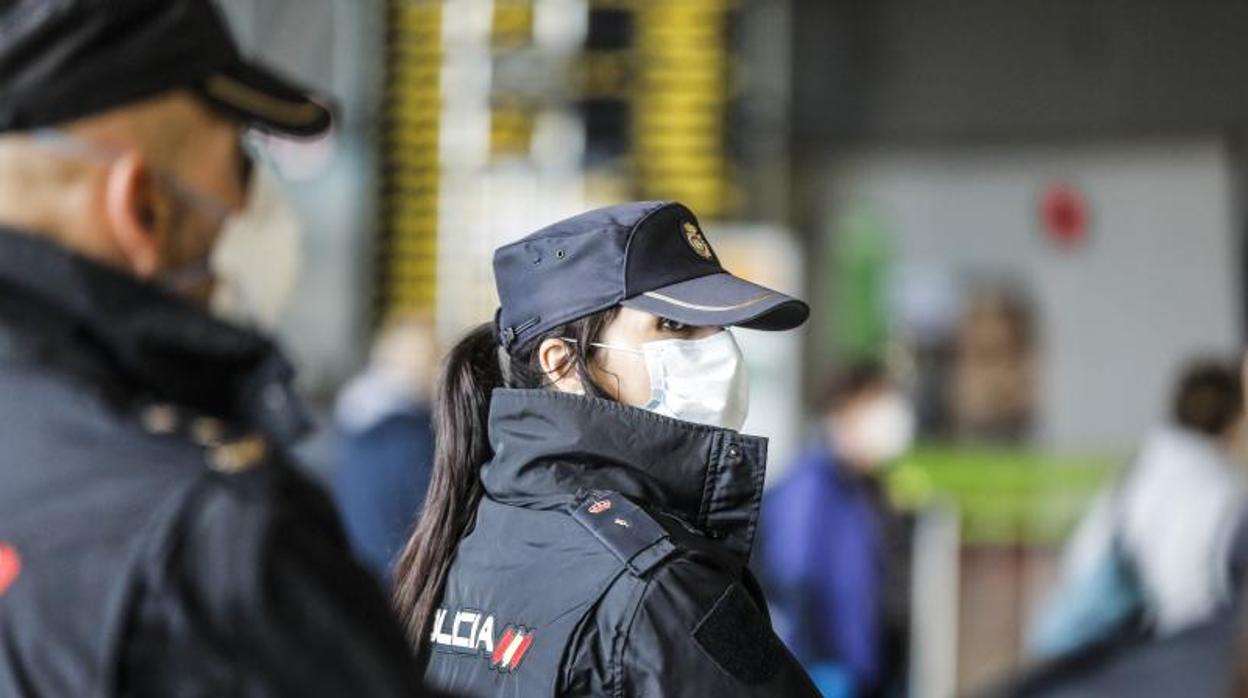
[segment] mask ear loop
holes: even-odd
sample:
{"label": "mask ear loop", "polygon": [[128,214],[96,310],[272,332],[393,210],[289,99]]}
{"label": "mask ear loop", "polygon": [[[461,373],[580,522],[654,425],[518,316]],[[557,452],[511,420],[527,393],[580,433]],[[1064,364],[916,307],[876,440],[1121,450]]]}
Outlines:
{"label": "mask ear loop", "polygon": [[[113,147],[91,143],[59,129],[49,127],[35,130],[32,134],[32,140],[40,148],[63,157],[83,160],[107,166],[122,155],[122,150]],[[202,215],[211,218],[216,225],[223,226],[230,216],[230,206],[212,194],[199,191],[173,174],[156,169],[152,171],[153,180],[166,189],[176,201],[198,211]],[[165,272],[157,281],[175,294],[214,279],[210,261],[204,259]]]}
{"label": "mask ear loop", "polygon": [[[592,347],[635,354],[636,355],[643,355],[646,353],[639,349],[594,342],[587,345]],[[573,338],[561,337],[561,340],[575,344],[579,344],[579,341]]]}
{"label": "mask ear loop", "polygon": [[[577,367],[575,360],[570,366],[566,361],[561,370],[560,380],[571,372],[576,373],[578,378],[582,383],[580,395],[585,395],[584,383],[584,377],[580,375],[580,371]],[[563,337],[559,337],[558,339],[575,344],[580,344],[575,339]],[[556,383],[550,379],[549,376],[545,376],[545,380],[552,386]]]}
{"label": "mask ear loop", "polygon": [[[103,165],[108,165],[122,155],[123,151],[114,147],[92,143],[55,128],[42,128],[33,132],[32,137],[35,144],[48,151],[66,157],[90,161]],[[156,169],[152,172],[154,180],[167,188],[176,196],[206,216],[223,221],[230,214],[230,206],[213,194],[197,190],[173,174]]]}
{"label": "mask ear loop", "polygon": [[[619,351],[644,357],[647,353],[641,350],[602,343],[592,342],[587,346],[609,350]],[[620,391],[620,380],[618,375],[612,374],[607,374],[616,380],[616,394],[618,395]],[[580,342],[574,338],[566,337],[560,337],[561,340],[574,344],[580,344]],[[647,361],[647,370],[649,370],[649,366]],[[596,388],[601,392],[602,388]]]}

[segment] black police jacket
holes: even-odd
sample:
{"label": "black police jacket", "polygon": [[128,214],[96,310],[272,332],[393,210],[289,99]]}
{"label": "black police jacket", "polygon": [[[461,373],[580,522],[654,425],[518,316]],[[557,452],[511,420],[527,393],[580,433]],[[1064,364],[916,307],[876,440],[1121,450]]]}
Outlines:
{"label": "black police jacket", "polygon": [[757,522],[764,477],[765,439],[676,420],[613,402],[550,391],[498,389],[493,393],[489,429],[494,458],[481,469],[485,494],[472,529],[460,543],[430,633],[426,679],[431,686],[465,696],[818,696],[806,675],[773,632],[758,587],[746,567]]}
{"label": "black police jacket", "polygon": [[415,696],[420,675],[382,593],[351,557],[327,497],[286,464],[282,447],[301,430],[304,421],[289,388],[290,369],[265,339],[224,325],[157,289],[21,234],[0,231],[0,697],[176,696]]}

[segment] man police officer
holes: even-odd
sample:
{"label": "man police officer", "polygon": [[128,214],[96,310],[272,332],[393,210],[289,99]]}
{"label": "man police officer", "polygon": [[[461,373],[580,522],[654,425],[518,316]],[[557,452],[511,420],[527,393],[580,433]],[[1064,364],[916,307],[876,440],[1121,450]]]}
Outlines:
{"label": "man police officer", "polygon": [[0,696],[416,695],[418,679],[402,635],[380,591],[353,561],[326,497],[296,473],[282,454],[305,424],[290,387],[291,370],[268,339],[216,320],[203,309],[214,285],[203,269],[226,220],[244,210],[250,164],[239,143],[243,126],[292,135],[316,135],[330,124],[327,109],[271,72],[242,61],[217,10],[206,0],[0,0]]}

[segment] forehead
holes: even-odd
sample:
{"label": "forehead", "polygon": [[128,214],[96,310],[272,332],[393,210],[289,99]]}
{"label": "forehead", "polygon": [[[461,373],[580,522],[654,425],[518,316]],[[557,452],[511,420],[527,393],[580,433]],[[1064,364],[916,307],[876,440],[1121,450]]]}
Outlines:
{"label": "forehead", "polygon": [[[619,306],[617,314],[612,323],[607,327],[606,332],[618,336],[629,336],[642,339],[652,337],[660,337],[671,334],[659,326],[660,316],[625,306]],[[699,338],[719,331],[723,328],[712,326],[686,326],[682,332],[686,338]]]}
{"label": "forehead", "polygon": [[655,324],[657,318],[653,314],[621,305],[616,316],[609,328],[625,331],[641,331],[649,329]]}

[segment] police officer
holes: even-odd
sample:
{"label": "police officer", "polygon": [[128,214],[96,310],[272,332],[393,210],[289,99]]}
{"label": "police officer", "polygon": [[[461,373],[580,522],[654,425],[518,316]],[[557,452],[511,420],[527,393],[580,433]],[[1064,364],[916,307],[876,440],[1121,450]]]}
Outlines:
{"label": "police officer", "polygon": [[307,94],[239,56],[216,9],[206,0],[11,0],[0,4],[0,696],[414,696],[419,678],[401,630],[369,576],[354,564],[325,496],[292,469],[283,452],[306,424],[290,390],[291,369],[267,339],[216,320],[202,309],[214,286],[203,267],[227,219],[246,215],[249,163],[240,146],[240,127],[251,126],[293,136],[320,133],[331,115]]}
{"label": "police officer", "polygon": [[758,586],[747,568],[762,497],[766,441],[739,433],[749,400],[742,355],[727,325],[782,331],[799,326],[809,314],[807,304],[726,273],[688,207],[670,201],[613,206],[565,220],[495,252],[494,266],[501,307],[495,321],[475,329],[450,352],[441,378],[434,474],[422,517],[399,563],[395,596],[432,686],[467,695],[760,696],[817,695],[807,676],[773,633]]}

